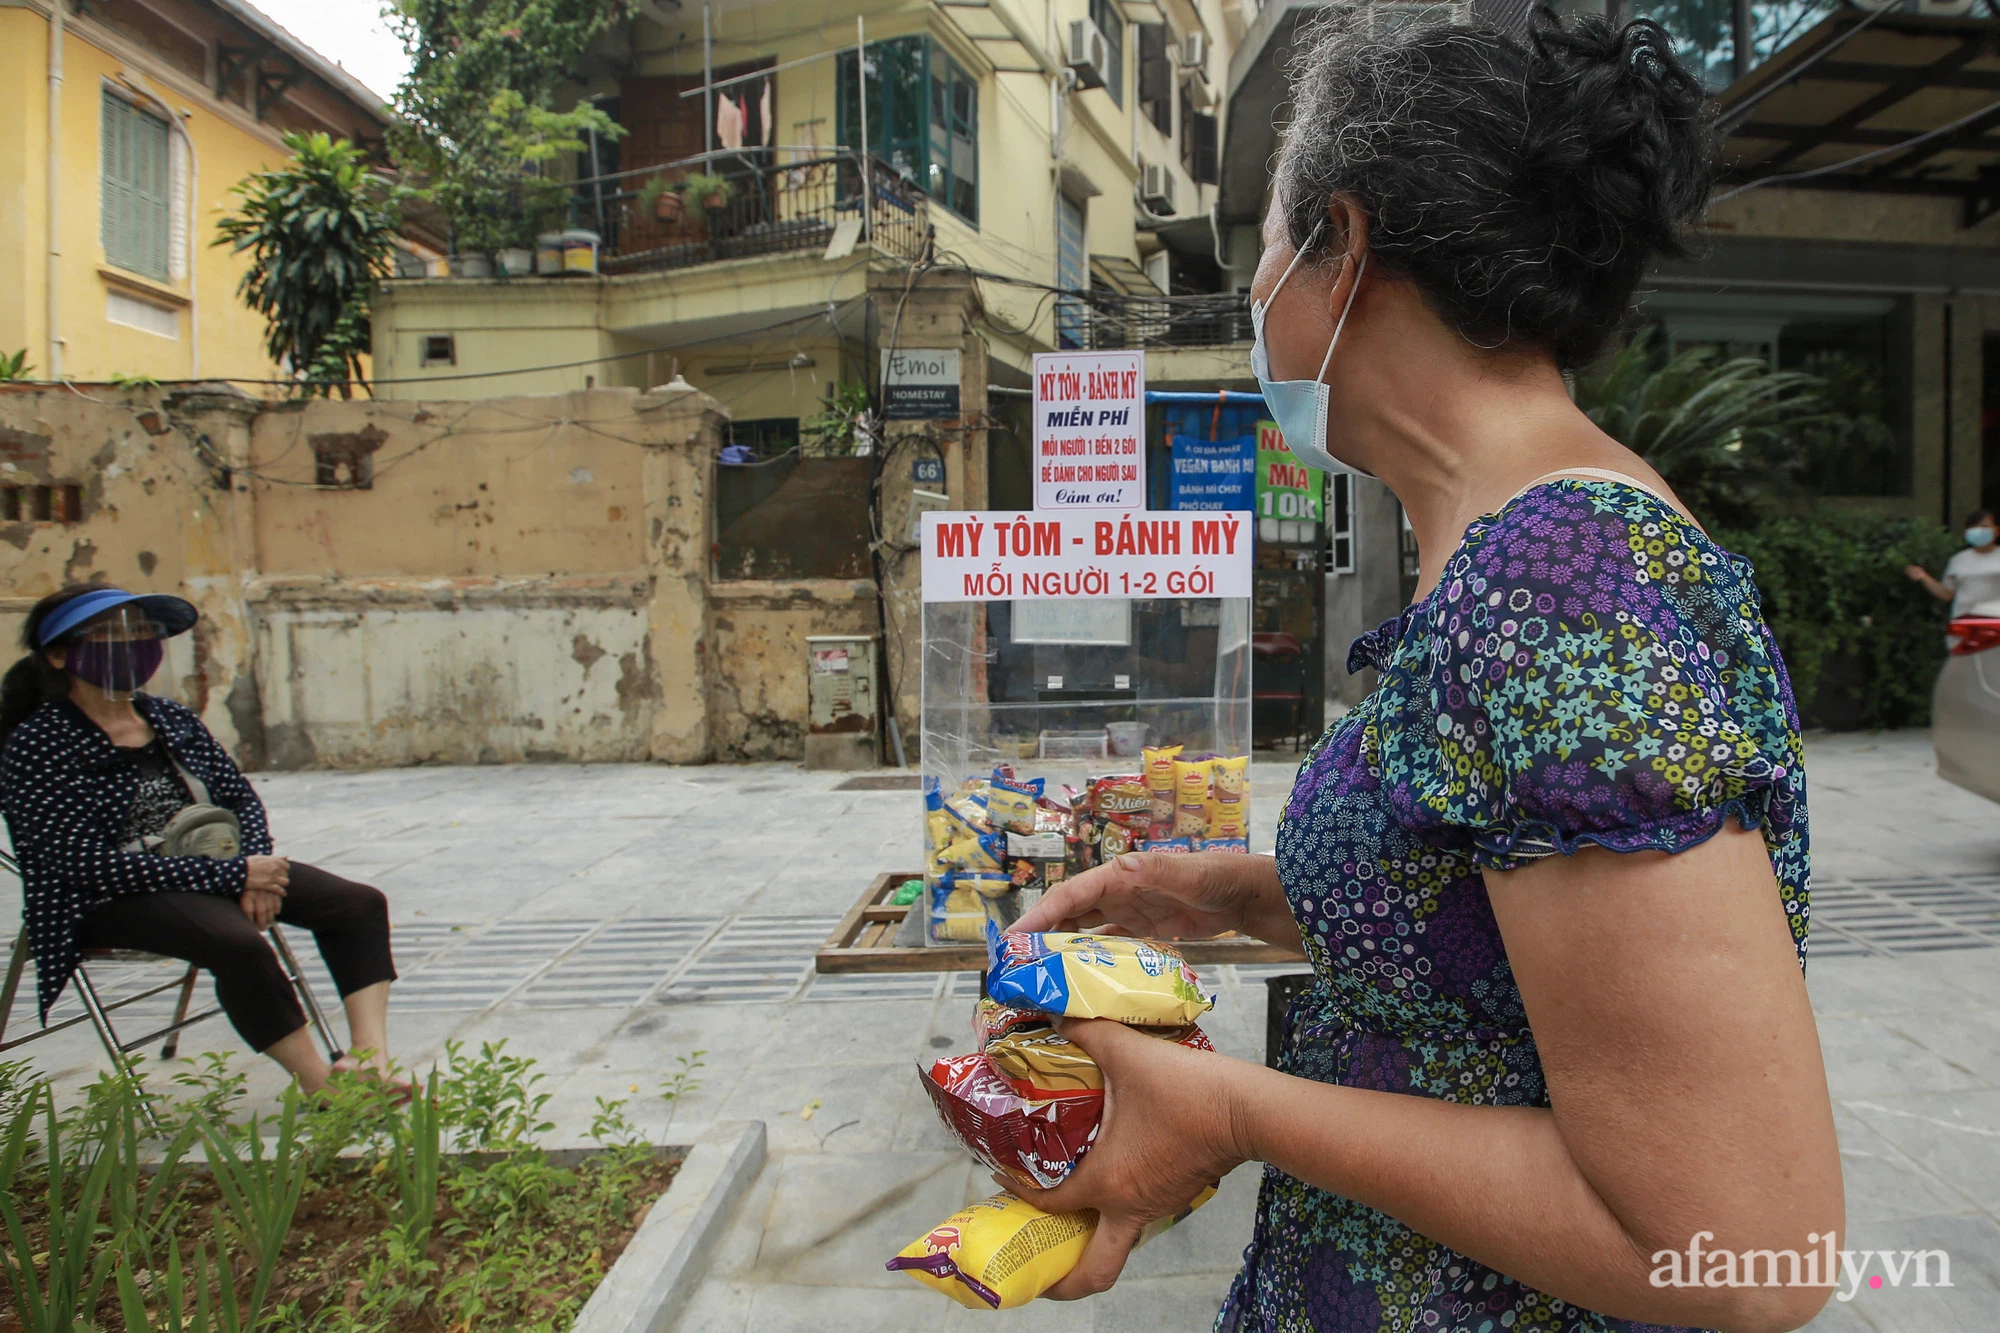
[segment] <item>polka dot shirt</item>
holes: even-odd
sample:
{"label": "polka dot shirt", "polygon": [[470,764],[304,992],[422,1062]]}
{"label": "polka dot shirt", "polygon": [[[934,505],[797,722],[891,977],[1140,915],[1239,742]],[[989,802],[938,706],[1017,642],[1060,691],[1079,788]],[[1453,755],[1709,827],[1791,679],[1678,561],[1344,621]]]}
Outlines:
{"label": "polka dot shirt", "polygon": [[[80,709],[67,700],[45,703],[13,731],[0,755],[0,801],[24,882],[24,923],[36,963],[39,1010],[43,1021],[80,962],[79,928],[91,909],[117,896],[166,892],[198,892],[239,897],[246,881],[245,858],[168,857],[119,851],[118,843],[138,791],[140,771]],[[192,711],[175,702],[142,694],[133,701],[179,764],[207,785],[210,801],[235,813],[242,824],[244,855],[270,855],[273,846],[260,800],[231,759]]]}

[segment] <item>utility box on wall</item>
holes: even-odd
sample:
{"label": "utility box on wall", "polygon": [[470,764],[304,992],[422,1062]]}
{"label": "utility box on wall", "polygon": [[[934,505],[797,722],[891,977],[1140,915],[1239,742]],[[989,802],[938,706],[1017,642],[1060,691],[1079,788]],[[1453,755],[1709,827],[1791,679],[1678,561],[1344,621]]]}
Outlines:
{"label": "utility box on wall", "polygon": [[807,770],[850,771],[877,767],[879,718],[877,676],[878,639],[867,636],[807,636],[809,711],[804,760]]}

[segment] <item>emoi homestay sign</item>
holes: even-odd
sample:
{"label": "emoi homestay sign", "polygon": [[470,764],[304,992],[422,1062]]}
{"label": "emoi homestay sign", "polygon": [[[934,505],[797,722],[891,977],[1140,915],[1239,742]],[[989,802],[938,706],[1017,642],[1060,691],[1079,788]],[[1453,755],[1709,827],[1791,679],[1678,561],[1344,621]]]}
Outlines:
{"label": "emoi homestay sign", "polygon": [[1146,506],[1144,353],[1136,351],[1037,353],[1034,358],[1034,430],[1035,506],[1040,511],[1104,508],[1140,510]]}
{"label": "emoi homestay sign", "polygon": [[1038,598],[1249,598],[1252,594],[1252,515],[1246,511],[1130,511],[1049,513],[931,511],[921,517],[922,600],[936,602]]}

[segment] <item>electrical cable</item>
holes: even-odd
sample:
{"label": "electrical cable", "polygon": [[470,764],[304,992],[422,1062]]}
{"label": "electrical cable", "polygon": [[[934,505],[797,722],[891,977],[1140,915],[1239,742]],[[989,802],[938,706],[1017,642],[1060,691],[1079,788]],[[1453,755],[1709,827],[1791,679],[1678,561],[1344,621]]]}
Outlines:
{"label": "electrical cable", "polygon": [[1967,115],[1898,143],[1870,150],[1842,161],[1803,171],[1759,178],[1714,197],[1710,204],[1722,203],[1755,189],[1774,184],[1785,184],[1837,173],[1872,160],[1904,151],[1955,131],[1972,122],[2000,110],[2000,101],[1995,101]]}

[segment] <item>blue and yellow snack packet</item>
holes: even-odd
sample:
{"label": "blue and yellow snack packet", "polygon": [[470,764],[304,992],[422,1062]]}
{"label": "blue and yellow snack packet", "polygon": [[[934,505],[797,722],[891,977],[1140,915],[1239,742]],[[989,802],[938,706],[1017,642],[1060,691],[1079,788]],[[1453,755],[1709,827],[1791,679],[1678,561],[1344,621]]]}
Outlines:
{"label": "blue and yellow snack packet", "polygon": [[993,829],[1031,836],[1037,831],[1037,804],[1044,792],[1044,779],[1017,780],[996,771],[989,785],[987,796],[987,818]]}
{"label": "blue and yellow snack packet", "polygon": [[1066,933],[1002,933],[996,928],[987,930],[989,965],[986,993],[1002,1004],[1073,1017],[1104,1018],[1141,1026],[1183,1026],[1195,1022],[1214,1002],[1179,953],[1168,945],[1118,936]]}

